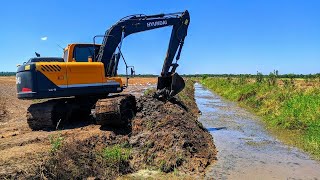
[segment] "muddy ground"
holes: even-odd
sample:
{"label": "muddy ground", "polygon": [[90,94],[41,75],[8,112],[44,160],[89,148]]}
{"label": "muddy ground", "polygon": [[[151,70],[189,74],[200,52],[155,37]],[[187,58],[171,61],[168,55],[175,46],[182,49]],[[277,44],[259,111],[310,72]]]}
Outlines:
{"label": "muddy ground", "polygon": [[[193,98],[193,106],[192,100],[182,97],[182,101],[176,100],[169,102],[156,101],[151,94],[139,97],[146,88],[155,86],[156,78],[136,78],[129,81],[131,85],[125,92],[134,94],[137,98],[137,115],[129,128],[121,129],[103,128],[90,122],[74,124],[58,131],[32,131],[27,125],[25,116],[26,110],[33,101],[23,101],[16,98],[15,77],[0,77],[0,173],[0,177],[39,178],[68,178],[72,176],[77,176],[82,178],[90,176],[105,178],[115,178],[119,176],[136,172],[141,169],[147,169],[196,176],[204,176],[205,169],[216,160],[216,153],[212,138],[196,119],[198,110]],[[113,152],[120,151],[120,159],[113,160],[109,152]],[[61,137],[61,143],[57,141]],[[188,93],[193,92],[189,89]]]}

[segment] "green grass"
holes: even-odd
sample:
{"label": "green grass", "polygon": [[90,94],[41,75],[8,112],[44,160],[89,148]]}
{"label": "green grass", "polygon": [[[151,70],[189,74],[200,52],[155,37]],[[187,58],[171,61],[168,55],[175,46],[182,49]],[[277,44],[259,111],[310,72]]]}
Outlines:
{"label": "green grass", "polygon": [[106,161],[107,163],[114,164],[119,164],[122,162],[128,161],[130,157],[131,153],[131,149],[130,148],[119,145],[112,145],[114,146],[106,147],[102,150],[102,156]]}
{"label": "green grass", "polygon": [[185,81],[185,88],[176,96],[180,97],[178,98],[184,102],[184,103],[189,104],[193,102],[194,102],[194,88],[193,86],[194,82],[188,79],[186,80]]}
{"label": "green grass", "polygon": [[60,135],[62,134],[58,134],[54,135],[50,135],[49,138],[49,139],[51,146],[50,152],[54,154],[55,153],[61,148],[64,138]]}
{"label": "green grass", "polygon": [[[259,83],[251,81],[247,81],[239,78],[203,78],[199,81],[207,87],[227,99],[239,102],[239,104],[247,108],[263,118],[269,128],[273,131],[276,131],[279,138],[290,144],[298,147],[313,155],[316,159],[320,159],[320,89],[317,85],[310,87],[282,86],[277,83],[273,85],[269,83],[271,82],[267,79]],[[290,138],[281,137],[284,135],[282,134],[291,134]]]}
{"label": "green grass", "polygon": [[144,93],[145,96],[153,93],[156,91],[154,88],[149,88],[145,90]]}

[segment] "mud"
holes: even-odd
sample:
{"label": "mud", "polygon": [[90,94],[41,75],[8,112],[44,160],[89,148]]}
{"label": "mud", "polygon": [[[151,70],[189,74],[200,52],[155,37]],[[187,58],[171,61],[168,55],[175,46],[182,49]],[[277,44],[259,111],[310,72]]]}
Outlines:
{"label": "mud", "polygon": [[218,151],[217,158],[217,163],[207,169],[206,174],[206,179],[319,179],[320,175],[320,166],[319,162],[313,160],[307,155],[295,148],[285,145],[270,135],[265,129],[259,118],[247,111],[241,108],[234,103],[225,100],[201,86],[200,84],[195,84],[195,93],[196,101],[200,110],[202,111],[202,115],[199,120],[210,132],[214,138],[214,141]]}

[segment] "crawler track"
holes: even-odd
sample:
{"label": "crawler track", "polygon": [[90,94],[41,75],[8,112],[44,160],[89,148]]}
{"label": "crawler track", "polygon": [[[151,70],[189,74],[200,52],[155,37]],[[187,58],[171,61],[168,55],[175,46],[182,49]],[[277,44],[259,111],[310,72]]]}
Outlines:
{"label": "crawler track", "polygon": [[58,113],[55,108],[59,102],[57,101],[52,100],[50,101],[43,102],[41,103],[33,104],[28,108],[27,113],[27,122],[30,128],[34,130],[38,130],[43,129],[47,130],[56,128],[57,123],[59,119],[58,118]]}
{"label": "crawler track", "polygon": [[119,126],[127,124],[134,116],[136,112],[136,104],[135,97],[132,95],[127,94],[129,95],[119,95],[111,96],[105,99],[101,99],[97,101],[95,110],[96,114],[96,120],[97,124],[102,125],[106,125]]}
{"label": "crawler track", "polygon": [[[33,104],[28,108],[27,113],[27,120],[29,127],[33,130],[55,130],[59,121],[61,124],[66,125],[74,119],[80,119],[89,115],[91,107],[93,106],[95,101],[92,102],[84,99],[56,99],[44,102]],[[134,95],[118,95],[110,96],[107,98],[98,100],[96,103],[95,108],[96,123],[100,125],[122,126],[122,125],[126,126],[131,119],[135,116],[136,110],[136,103]]]}

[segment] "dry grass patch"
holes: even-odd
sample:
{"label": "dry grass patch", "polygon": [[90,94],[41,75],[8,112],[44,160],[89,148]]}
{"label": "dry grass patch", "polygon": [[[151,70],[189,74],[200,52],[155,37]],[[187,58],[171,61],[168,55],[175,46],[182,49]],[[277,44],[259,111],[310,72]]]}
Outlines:
{"label": "dry grass patch", "polygon": [[0,96],[0,121],[1,121],[5,118],[7,114],[7,110],[5,104],[5,99],[4,98]]}

